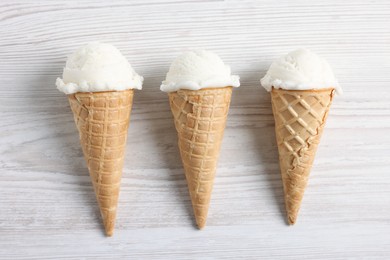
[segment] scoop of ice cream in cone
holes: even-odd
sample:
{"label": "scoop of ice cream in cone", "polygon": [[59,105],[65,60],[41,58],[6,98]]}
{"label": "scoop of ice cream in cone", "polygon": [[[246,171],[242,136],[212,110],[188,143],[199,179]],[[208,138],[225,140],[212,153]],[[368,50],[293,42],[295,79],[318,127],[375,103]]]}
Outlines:
{"label": "scoop of ice cream in cone", "polygon": [[173,61],[165,80],[161,86],[161,90],[169,93],[170,105],[178,135],[178,144],[187,182],[197,226],[201,229],[205,226],[206,222],[219,154],[231,98],[232,87],[239,87],[239,77],[232,75],[230,70],[217,55],[211,52],[202,50],[186,52]]}
{"label": "scoop of ice cream in cone", "polygon": [[142,89],[143,78],[136,73],[130,64],[117,48],[112,45],[98,42],[91,42],[86,45],[81,47],[68,57],[62,78],[57,78],[56,83],[58,89],[66,94],[71,94],[79,92],[91,92],[114,91],[120,91],[130,89]]}
{"label": "scoop of ice cream in cone", "polygon": [[332,100],[335,92],[341,95],[342,91],[327,61],[307,49],[299,49],[288,54],[273,62],[265,76],[261,79],[261,83],[265,89],[271,93],[272,106],[275,122],[275,130],[279,154],[279,160],[283,184],[288,223],[293,225],[296,221],[317,149],[321,137]]}
{"label": "scoop of ice cream in cone", "polygon": [[82,148],[101,213],[107,236],[113,236],[125,150],[128,128],[133,98],[133,89],[141,89],[143,78],[136,73],[123,55],[113,45],[98,43],[91,43],[80,48],[68,58],[63,74],[63,78],[58,78],[56,83],[59,90],[67,94],[79,135]]}

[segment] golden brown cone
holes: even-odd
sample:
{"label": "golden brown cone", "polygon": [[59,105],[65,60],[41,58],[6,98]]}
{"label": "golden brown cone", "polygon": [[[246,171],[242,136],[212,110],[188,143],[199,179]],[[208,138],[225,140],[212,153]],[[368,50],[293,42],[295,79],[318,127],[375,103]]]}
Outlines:
{"label": "golden brown cone", "polygon": [[80,141],[98,202],[100,209],[106,233],[109,237],[113,235],[115,222],[118,199],[126,144],[127,133],[132,105],[133,95],[133,90],[120,91],[77,93],[68,95],[68,99],[73,113],[75,122],[80,136]]}
{"label": "golden brown cone", "polygon": [[170,104],[172,113],[174,117],[175,126],[178,133],[178,144],[184,168],[197,225],[201,229],[205,226],[207,218],[208,211],[218,159],[232,93],[232,87],[226,87],[224,88],[215,88],[196,90],[180,90],[176,92],[169,93]]}
{"label": "golden brown cone", "polygon": [[275,122],[275,130],[279,153],[279,159],[284,190],[288,224],[295,224],[305,189],[318,145],[321,137],[334,93],[334,88],[331,89],[307,90],[294,90],[272,89],[271,94],[273,111]]}

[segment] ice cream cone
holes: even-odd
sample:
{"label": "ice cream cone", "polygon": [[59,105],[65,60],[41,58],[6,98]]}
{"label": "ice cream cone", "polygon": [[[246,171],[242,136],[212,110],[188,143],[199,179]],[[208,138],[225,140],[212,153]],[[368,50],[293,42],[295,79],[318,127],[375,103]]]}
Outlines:
{"label": "ice cream cone", "polygon": [[325,123],[334,93],[334,88],[327,89],[305,90],[294,90],[272,89],[271,93],[272,99],[272,105],[275,122],[275,128],[279,154],[279,159],[283,184],[288,223],[293,225],[296,221],[305,189],[318,145],[324,128]]}
{"label": "ice cream cone", "polygon": [[199,90],[180,90],[169,93],[169,97],[171,109],[174,119],[176,129],[178,133],[178,144],[187,181],[188,187],[197,224],[200,229],[204,227],[206,222],[212,189],[222,140],[231,98],[232,91],[232,87],[226,87],[222,88],[207,88]]}
{"label": "ice cream cone", "polygon": [[119,192],[124,158],[127,134],[133,97],[133,90],[99,92],[79,92],[68,96],[76,125],[79,132],[81,145],[88,168],[100,209],[106,233],[109,237],[113,234],[115,222]]}

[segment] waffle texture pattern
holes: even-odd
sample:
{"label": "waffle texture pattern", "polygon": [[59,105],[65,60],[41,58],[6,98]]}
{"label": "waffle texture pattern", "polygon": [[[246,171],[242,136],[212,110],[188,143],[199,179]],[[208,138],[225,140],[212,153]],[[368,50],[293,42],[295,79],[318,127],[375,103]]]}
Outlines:
{"label": "waffle texture pattern", "polygon": [[181,90],[169,93],[170,104],[174,119],[176,129],[178,133],[178,143],[194,212],[197,224],[199,228],[203,228],[206,222],[213,185],[222,140],[230,103],[232,91],[232,87],[195,90]]}
{"label": "waffle texture pattern", "polygon": [[112,236],[114,229],[118,199],[124,158],[127,134],[133,97],[133,90],[85,93],[80,92],[73,94],[67,96],[73,113],[75,122],[78,129],[82,148],[99,205],[103,221],[107,235]]}
{"label": "waffle texture pattern", "polygon": [[285,202],[288,220],[288,224],[295,224],[305,189],[307,184],[310,172],[320,140],[334,93],[334,89],[310,90],[294,90],[272,89],[271,93],[277,143],[278,145],[280,166],[285,196]]}

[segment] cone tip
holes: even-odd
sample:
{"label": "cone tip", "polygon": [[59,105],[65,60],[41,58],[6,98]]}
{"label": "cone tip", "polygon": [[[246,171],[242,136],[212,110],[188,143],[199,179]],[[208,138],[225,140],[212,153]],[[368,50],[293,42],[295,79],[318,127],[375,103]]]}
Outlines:
{"label": "cone tip", "polygon": [[297,216],[288,215],[288,219],[287,217],[288,221],[289,226],[290,225],[294,225],[296,222]]}
{"label": "cone tip", "polygon": [[201,230],[205,227],[206,223],[206,219],[205,219],[202,217],[196,217],[196,221],[198,229]]}
{"label": "cone tip", "polygon": [[205,224],[201,225],[198,224],[197,226],[199,230],[203,230],[205,226]]}
{"label": "cone tip", "polygon": [[106,236],[111,237],[113,236],[114,230],[112,229],[106,229],[105,232],[106,232]]}
{"label": "cone tip", "polygon": [[114,228],[115,222],[105,221],[104,223],[104,227],[106,235],[106,236],[110,237],[113,236],[114,232]]}

